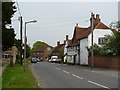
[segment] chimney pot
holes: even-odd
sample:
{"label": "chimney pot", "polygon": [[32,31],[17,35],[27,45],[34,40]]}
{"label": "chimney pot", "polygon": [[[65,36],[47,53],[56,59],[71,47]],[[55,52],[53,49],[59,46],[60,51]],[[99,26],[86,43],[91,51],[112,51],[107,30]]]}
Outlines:
{"label": "chimney pot", "polygon": [[78,27],[78,23],[76,23],[76,27]]}
{"label": "chimney pot", "polygon": [[64,40],[64,46],[66,44],[66,40]]}
{"label": "chimney pot", "polygon": [[99,14],[96,14],[96,20],[99,21],[100,21],[100,19]]}
{"label": "chimney pot", "polygon": [[68,39],[68,35],[66,35],[66,42]]}
{"label": "chimney pot", "polygon": [[60,44],[60,41],[57,41],[57,46],[61,45]]}

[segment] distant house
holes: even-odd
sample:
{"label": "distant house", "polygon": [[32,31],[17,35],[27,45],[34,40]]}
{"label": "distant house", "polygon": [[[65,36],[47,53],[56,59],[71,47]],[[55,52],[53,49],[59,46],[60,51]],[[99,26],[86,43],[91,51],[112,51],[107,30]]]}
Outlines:
{"label": "distant house", "polygon": [[58,58],[62,59],[64,55],[64,47],[65,43],[64,45],[65,42],[61,44],[60,45],[60,41],[57,41],[57,46],[53,48],[51,56],[52,55],[57,55],[58,57]]}
{"label": "distant house", "polygon": [[10,60],[11,52],[9,49],[8,51],[4,51],[2,54],[2,58],[6,60]]}
{"label": "distant house", "polygon": [[[67,50],[65,51],[66,53],[66,57],[64,58],[64,62],[66,58],[67,61],[66,62],[75,64],[88,65],[88,52],[87,48],[91,46],[91,26],[92,22],[91,21],[91,17],[90,19],[90,26],[86,28],[80,27],[78,26],[78,22],[76,25],[74,29],[74,33],[72,38],[73,39],[69,40],[67,38],[66,43],[64,50]],[[101,22],[100,17],[99,19],[99,14],[96,14],[96,18],[93,14],[93,26],[94,30],[93,31],[93,44],[96,44],[100,46],[105,42],[105,35],[111,35],[114,31],[115,33],[115,30],[111,30],[108,26]]]}
{"label": "distant house", "polygon": [[35,57],[36,57],[44,61],[45,60],[47,60],[52,51],[52,47],[48,45],[44,45],[40,46],[36,47],[37,48],[33,51],[32,56]]}

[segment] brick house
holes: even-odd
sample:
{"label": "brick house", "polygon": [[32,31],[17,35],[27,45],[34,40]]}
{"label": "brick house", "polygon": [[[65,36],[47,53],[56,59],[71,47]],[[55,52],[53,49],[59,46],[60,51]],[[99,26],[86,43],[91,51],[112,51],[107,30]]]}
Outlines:
{"label": "brick house", "polygon": [[48,60],[48,58],[52,51],[52,47],[48,45],[42,45],[44,46],[39,46],[33,51],[32,56],[35,57],[36,57],[44,61],[47,60]]}
{"label": "brick house", "polygon": [[65,42],[64,40],[64,43],[60,44],[60,41],[57,41],[57,46],[53,48],[51,56],[52,55],[57,55],[59,59],[62,59],[64,55],[64,46],[65,44],[64,45]]}

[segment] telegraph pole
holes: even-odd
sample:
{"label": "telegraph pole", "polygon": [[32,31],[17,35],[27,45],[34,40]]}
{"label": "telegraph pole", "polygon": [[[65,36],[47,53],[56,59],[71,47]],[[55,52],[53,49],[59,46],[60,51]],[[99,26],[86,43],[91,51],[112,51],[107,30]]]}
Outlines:
{"label": "telegraph pole", "polygon": [[23,53],[22,46],[23,48],[22,39],[22,25],[23,21],[22,20],[22,16],[20,16],[20,62],[21,66],[23,63],[23,59],[22,61],[23,57],[22,59]]}
{"label": "telegraph pole", "polygon": [[94,65],[94,59],[93,61],[94,57],[93,59],[94,54],[93,45],[93,29],[94,25],[93,27],[94,23],[93,25],[94,21],[93,19],[95,18],[93,17],[94,15],[95,14],[91,13],[91,69],[93,69]]}

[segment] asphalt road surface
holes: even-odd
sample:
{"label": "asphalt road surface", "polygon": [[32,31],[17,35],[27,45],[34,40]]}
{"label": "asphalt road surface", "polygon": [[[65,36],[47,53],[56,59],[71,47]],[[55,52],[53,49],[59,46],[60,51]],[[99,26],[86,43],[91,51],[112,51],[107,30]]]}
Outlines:
{"label": "asphalt road surface", "polygon": [[38,81],[38,85],[40,85],[40,88],[106,88],[104,89],[118,88],[118,71],[113,70],[101,69],[91,69],[87,67],[76,66],[63,64],[57,64],[46,62],[41,62],[33,64],[32,65],[32,69],[33,73]]}

